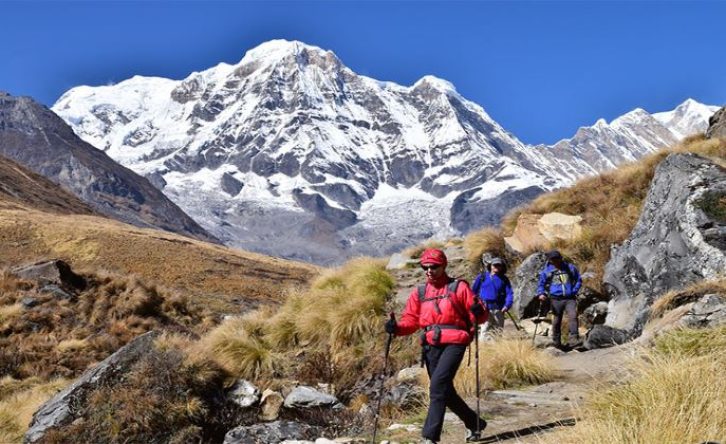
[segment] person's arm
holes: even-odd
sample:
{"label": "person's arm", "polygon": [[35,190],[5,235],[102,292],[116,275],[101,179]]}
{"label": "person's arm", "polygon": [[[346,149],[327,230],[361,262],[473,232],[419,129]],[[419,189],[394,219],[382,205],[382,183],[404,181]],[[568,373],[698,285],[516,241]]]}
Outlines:
{"label": "person's arm", "polygon": [[541,300],[545,298],[546,296],[546,291],[545,286],[547,265],[540,273],[539,276],[537,291],[537,295]]}
{"label": "person's arm", "polygon": [[[474,325],[484,323],[488,318],[488,311],[485,305],[481,301],[477,295],[476,297],[466,281],[461,281],[457,287],[456,295],[458,303],[465,308],[467,316],[469,316],[469,324]],[[475,309],[479,314],[472,313],[472,306],[477,305],[482,309]]]}
{"label": "person's arm", "polygon": [[410,294],[403,312],[397,324],[395,334],[398,336],[410,335],[419,329],[419,325],[420,303],[418,293],[418,289],[414,288]]}
{"label": "person's arm", "polygon": [[573,276],[574,282],[575,280],[574,285],[572,289],[572,296],[577,295],[582,285],[582,281],[581,276],[577,268],[572,264],[570,264],[570,270]]}
{"label": "person's arm", "polygon": [[480,291],[481,287],[483,274],[479,273],[476,277],[472,286],[472,290],[474,294],[478,297],[480,295]]}
{"label": "person's arm", "polygon": [[513,292],[512,288],[511,283],[508,278],[504,277],[506,278],[503,281],[503,285],[505,285],[505,292],[506,296],[503,311],[507,311],[512,307],[513,303]]}

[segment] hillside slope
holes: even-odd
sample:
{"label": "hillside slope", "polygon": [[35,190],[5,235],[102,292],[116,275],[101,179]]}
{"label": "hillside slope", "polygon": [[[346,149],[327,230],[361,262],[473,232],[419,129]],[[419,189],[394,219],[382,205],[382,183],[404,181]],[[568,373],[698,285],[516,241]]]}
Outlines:
{"label": "hillside slope", "polygon": [[72,195],[46,179],[7,159],[0,158],[0,266],[7,267],[50,258],[61,258],[77,269],[108,270],[123,274],[136,274],[148,280],[166,287],[182,289],[192,297],[193,301],[218,313],[239,312],[259,304],[280,301],[288,287],[305,283],[317,273],[317,268],[308,265],[228,248],[159,230],[138,228],[94,214],[88,206]]}

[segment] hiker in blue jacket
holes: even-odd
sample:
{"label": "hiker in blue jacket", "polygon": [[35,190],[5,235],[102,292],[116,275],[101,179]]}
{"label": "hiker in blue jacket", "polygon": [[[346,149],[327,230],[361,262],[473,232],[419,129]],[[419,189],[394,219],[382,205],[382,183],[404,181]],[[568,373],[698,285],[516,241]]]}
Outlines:
{"label": "hiker in blue jacket", "polygon": [[482,301],[489,311],[489,318],[483,325],[483,333],[500,334],[503,328],[505,315],[509,310],[513,303],[513,293],[511,284],[506,274],[507,269],[506,263],[502,258],[496,257],[487,262],[483,255],[482,261],[485,267],[485,271],[479,274],[474,281],[472,288],[474,292]]}
{"label": "hiker in blue jacket", "polygon": [[574,265],[563,260],[561,253],[554,249],[546,254],[548,262],[540,273],[537,294],[539,299],[544,302],[549,298],[550,303],[554,316],[552,327],[552,346],[562,349],[561,336],[561,326],[564,313],[566,312],[568,317],[569,336],[568,341],[569,347],[576,347],[579,343],[578,321],[577,314],[577,294],[582,284],[579,272]]}

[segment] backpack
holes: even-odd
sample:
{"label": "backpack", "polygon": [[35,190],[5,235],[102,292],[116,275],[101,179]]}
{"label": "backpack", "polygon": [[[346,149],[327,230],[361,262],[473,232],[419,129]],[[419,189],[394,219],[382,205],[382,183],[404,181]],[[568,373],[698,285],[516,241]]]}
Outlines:
{"label": "backpack", "polygon": [[[434,307],[437,314],[442,314],[437,301],[450,298],[451,295],[456,293],[460,280],[455,279],[447,285],[447,291],[445,295],[443,295],[427,298],[425,296],[426,283],[417,287],[418,297],[421,304],[430,301],[434,301]],[[456,305],[452,303],[452,307],[465,322],[467,326],[466,331],[471,330],[471,322],[467,313],[463,313],[463,315]],[[448,328],[448,327],[441,326],[441,327]],[[434,325],[429,327],[435,327]]]}
{"label": "backpack", "polygon": [[[558,269],[554,266],[554,270],[552,270],[546,274],[545,279],[544,287],[545,291],[549,294],[550,285],[551,285],[553,278],[555,274],[561,274],[563,271]],[[569,284],[574,286],[574,277],[571,270],[571,265],[569,262],[563,261],[564,269],[564,273],[567,275]]]}

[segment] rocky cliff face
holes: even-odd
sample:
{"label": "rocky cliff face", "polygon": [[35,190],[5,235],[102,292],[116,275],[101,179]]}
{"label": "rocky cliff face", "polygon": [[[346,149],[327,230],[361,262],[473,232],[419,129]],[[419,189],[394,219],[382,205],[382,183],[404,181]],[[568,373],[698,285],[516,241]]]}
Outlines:
{"label": "rocky cliff face", "polygon": [[88,204],[97,212],[116,219],[142,227],[153,227],[184,234],[204,240],[215,240],[209,234],[167,198],[146,179],[115,162],[105,154],[78,138],[67,124],[50,110],[28,98],[12,96],[2,93],[0,97],[0,154],[15,161],[54,182],[72,193]]}
{"label": "rocky cliff face", "polygon": [[227,243],[249,249],[319,262],[335,262],[354,254],[382,255],[428,237],[460,234],[484,225],[498,223],[503,213],[538,194],[673,143],[685,131],[705,130],[708,108],[690,100],[673,112],[653,116],[640,109],[608,124],[603,121],[554,146],[528,147],[494,121],[480,106],[462,97],[450,83],[428,75],[409,87],[360,76],[345,66],[332,52],[297,42],[271,41],[253,49],[236,65],[222,64],[181,80],[135,77],[113,86],[72,88],[52,108],[70,124],[79,136],[150,180],[205,228]]}
{"label": "rocky cliff face", "polygon": [[670,290],[682,288],[693,283],[722,276],[726,267],[726,222],[723,203],[726,195],[726,170],[705,158],[691,154],[671,154],[658,166],[639,220],[628,240],[620,246],[613,247],[610,260],[606,266],[604,276],[604,285],[611,297],[605,326],[616,329],[630,337],[639,336],[648,318],[650,307],[657,298]]}
{"label": "rocky cliff face", "polygon": [[706,132],[706,138],[726,138],[726,107],[723,107],[711,116],[709,120],[709,126]]}

